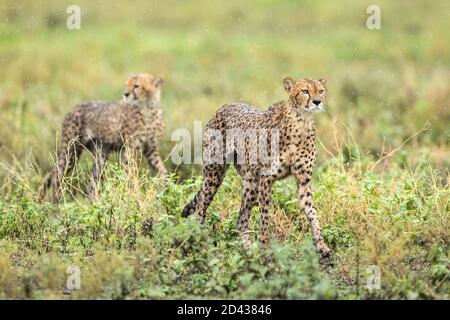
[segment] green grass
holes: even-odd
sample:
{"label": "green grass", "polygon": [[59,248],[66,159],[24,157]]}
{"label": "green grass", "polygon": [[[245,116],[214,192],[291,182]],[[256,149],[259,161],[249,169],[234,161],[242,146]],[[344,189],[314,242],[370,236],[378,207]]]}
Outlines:
{"label": "green grass", "polygon": [[[378,1],[382,16],[382,29],[370,31],[365,28],[367,1],[348,1],[343,4],[333,1],[192,1],[136,1],[131,5],[80,0],[82,29],[72,31],[65,29],[66,9],[71,1],[7,1],[0,3],[0,265],[0,298],[60,299],[75,298],[235,298],[449,299],[450,161],[450,42],[445,38],[450,22],[445,14],[450,8],[445,1],[430,4],[426,1],[404,2]],[[193,219],[181,219],[181,210],[199,188],[199,166],[166,164],[174,174],[166,186],[144,167],[129,182],[115,160],[108,165],[108,175],[98,200],[90,201],[84,195],[90,159],[85,155],[81,165],[67,181],[68,193],[60,205],[37,201],[37,187],[51,166],[63,115],[75,104],[84,100],[119,100],[126,77],[133,72],[149,72],[166,76],[161,99],[166,127],[161,149],[164,159],[175,145],[169,138],[173,129],[186,128],[192,132],[194,120],[206,122],[223,103],[241,101],[265,107],[286,97],[280,80],[284,77],[328,77],[329,100],[326,112],[317,116],[318,159],[313,182],[315,200],[328,244],[336,255],[334,267],[321,268],[311,247],[310,231],[305,215],[298,210],[293,180],[288,180],[275,184],[271,212],[272,248],[242,252],[235,228],[240,202],[240,181],[235,172],[230,172],[210,209],[205,229]],[[81,289],[64,295],[68,266],[74,264],[81,268]],[[370,264],[381,268],[381,290],[365,288]],[[255,208],[250,225],[256,240],[259,214]]]}
{"label": "green grass", "polygon": [[[127,180],[118,165],[110,165],[107,178],[98,200],[92,202],[80,195],[57,206],[38,202],[33,174],[14,172],[10,181],[17,184],[0,203],[0,275],[0,298],[62,298],[69,265],[74,264],[80,268],[82,289],[73,291],[70,297],[81,298],[336,298],[344,299],[367,298],[449,298],[448,258],[450,193],[443,180],[426,164],[414,169],[397,169],[382,174],[371,171],[372,161],[362,161],[347,166],[337,161],[317,168],[314,198],[322,220],[324,236],[336,256],[334,266],[320,268],[313,248],[306,217],[298,213],[294,181],[280,182],[274,186],[271,216],[272,246],[267,250],[242,251],[235,228],[240,200],[239,178],[232,169],[209,211],[207,226],[203,227],[195,218],[186,219],[180,218],[182,206],[189,201],[200,184],[198,179],[177,183],[175,177],[165,185],[157,179],[149,179],[145,173]],[[380,290],[367,290],[367,267],[377,265],[382,273]],[[249,227],[255,239],[258,232],[258,215],[254,213]]]}

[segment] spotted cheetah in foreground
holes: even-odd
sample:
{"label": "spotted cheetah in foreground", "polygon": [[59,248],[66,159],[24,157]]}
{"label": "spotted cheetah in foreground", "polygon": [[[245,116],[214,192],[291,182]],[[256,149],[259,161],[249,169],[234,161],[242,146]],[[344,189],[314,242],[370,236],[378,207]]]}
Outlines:
{"label": "spotted cheetah in foreground", "polygon": [[44,180],[41,189],[41,196],[44,196],[47,190],[53,186],[54,201],[59,201],[61,194],[61,186],[63,177],[74,167],[84,149],[91,151],[94,156],[94,164],[89,183],[88,192],[91,196],[95,195],[102,172],[111,151],[122,151],[123,166],[128,166],[127,153],[121,148],[126,147],[134,151],[141,148],[150,166],[156,170],[159,176],[165,176],[167,172],[158,151],[157,147],[163,132],[162,112],[160,106],[161,85],[164,79],[160,76],[153,76],[149,74],[131,75],[126,82],[126,88],[123,101],[113,102],[87,102],[77,105],[64,118],[62,128],[62,140],[57,159],[56,164]]}
{"label": "spotted cheetah in foreground", "polygon": [[[314,114],[323,108],[326,96],[325,79],[316,80],[304,79],[296,81],[287,76],[282,82],[289,97],[286,101],[277,102],[266,110],[262,111],[245,104],[227,104],[220,108],[208,123],[204,136],[204,156],[202,172],[203,178],[201,188],[194,198],[183,210],[183,216],[198,214],[204,222],[207,209],[223,180],[228,165],[233,163],[243,180],[243,195],[237,227],[245,244],[249,243],[250,239],[247,231],[250,212],[258,200],[260,207],[261,219],[260,242],[268,243],[269,207],[273,182],[291,175],[297,179],[299,205],[304,209],[311,226],[313,242],[318,254],[323,258],[331,258],[331,253],[324,241],[316,210],[312,202],[311,175],[316,156]],[[253,161],[258,150],[253,147],[263,142],[269,145],[269,141],[275,141],[279,149],[275,152],[268,150],[266,158],[270,161]],[[243,129],[246,137],[239,143],[234,138],[230,144],[229,134],[236,129]],[[220,161],[205,161],[218,152]],[[228,148],[217,147],[218,136],[221,144],[227,144]],[[212,135],[207,132],[217,132]]]}

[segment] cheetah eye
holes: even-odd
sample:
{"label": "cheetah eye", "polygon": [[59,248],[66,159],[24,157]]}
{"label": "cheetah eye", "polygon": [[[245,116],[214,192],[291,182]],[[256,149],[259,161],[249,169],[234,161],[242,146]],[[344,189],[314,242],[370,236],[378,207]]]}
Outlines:
{"label": "cheetah eye", "polygon": [[307,94],[309,94],[309,91],[307,90],[302,90],[301,89],[302,93]]}
{"label": "cheetah eye", "polygon": [[134,87],[135,89],[139,88],[139,85],[135,84]]}
{"label": "cheetah eye", "polygon": [[323,94],[324,92],[324,90],[319,90],[319,94]]}

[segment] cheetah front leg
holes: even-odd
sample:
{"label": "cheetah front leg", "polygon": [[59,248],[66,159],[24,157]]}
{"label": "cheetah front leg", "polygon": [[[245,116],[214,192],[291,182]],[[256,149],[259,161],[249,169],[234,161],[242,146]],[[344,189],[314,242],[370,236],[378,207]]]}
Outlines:
{"label": "cheetah front leg", "polygon": [[157,176],[163,178],[167,177],[167,171],[165,167],[161,157],[157,149],[156,145],[155,145],[151,143],[146,143],[144,147],[144,155],[146,158],[149,164],[153,169],[157,171]]}
{"label": "cheetah front leg", "polygon": [[311,189],[310,176],[300,175],[296,175],[300,208],[303,208],[310,224],[312,232],[312,237],[314,246],[316,250],[321,257],[326,259],[331,258],[331,252],[324,240],[322,235],[320,223],[318,218],[317,213],[312,201],[312,194]]}

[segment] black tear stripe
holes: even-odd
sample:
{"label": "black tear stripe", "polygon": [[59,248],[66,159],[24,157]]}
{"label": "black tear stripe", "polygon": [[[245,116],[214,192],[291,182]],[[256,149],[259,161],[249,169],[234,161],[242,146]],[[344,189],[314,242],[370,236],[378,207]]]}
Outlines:
{"label": "black tear stripe", "polygon": [[301,92],[302,91],[300,91],[296,93],[295,98],[296,105],[298,106],[298,103],[299,99],[298,98]]}

